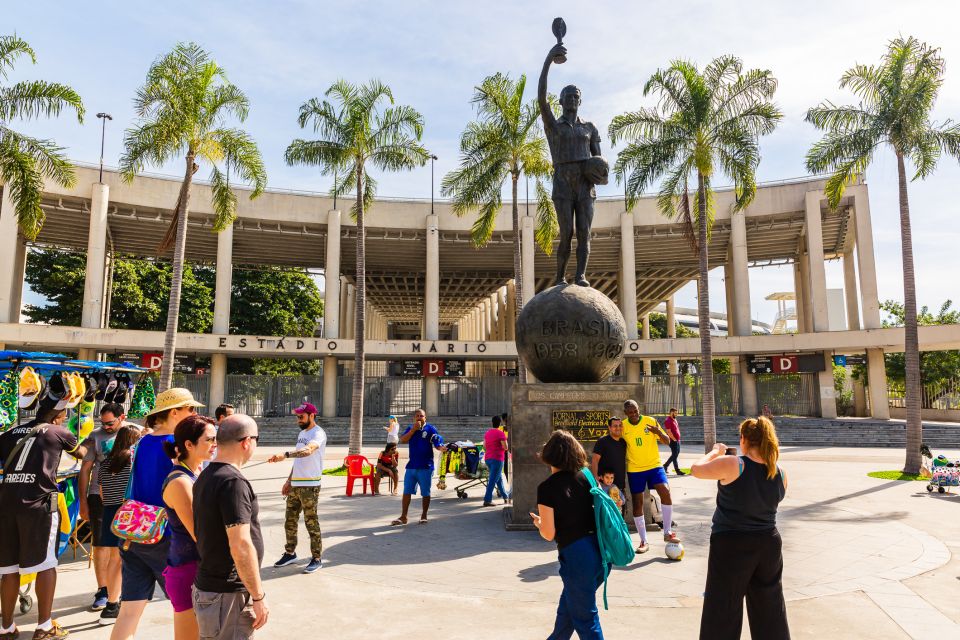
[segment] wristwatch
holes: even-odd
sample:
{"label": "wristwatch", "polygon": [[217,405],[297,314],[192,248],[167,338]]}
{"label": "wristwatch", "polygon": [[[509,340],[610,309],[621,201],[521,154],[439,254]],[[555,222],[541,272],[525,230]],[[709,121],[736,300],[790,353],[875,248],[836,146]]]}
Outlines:
{"label": "wristwatch", "polygon": [[283,455],[285,459],[290,457],[290,455],[289,451],[285,451]]}

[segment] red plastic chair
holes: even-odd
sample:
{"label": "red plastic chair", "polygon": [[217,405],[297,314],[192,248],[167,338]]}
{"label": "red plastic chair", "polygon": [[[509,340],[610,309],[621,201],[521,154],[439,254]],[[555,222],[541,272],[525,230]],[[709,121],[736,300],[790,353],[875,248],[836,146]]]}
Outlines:
{"label": "red plastic chair", "polygon": [[[347,473],[346,496],[353,496],[353,488],[355,480],[361,479],[363,483],[363,493],[366,494],[368,481],[369,480],[371,487],[371,494],[374,475],[376,467],[365,456],[359,455],[349,455],[344,458],[343,464],[347,469]],[[364,466],[368,467],[369,471],[364,474]]]}

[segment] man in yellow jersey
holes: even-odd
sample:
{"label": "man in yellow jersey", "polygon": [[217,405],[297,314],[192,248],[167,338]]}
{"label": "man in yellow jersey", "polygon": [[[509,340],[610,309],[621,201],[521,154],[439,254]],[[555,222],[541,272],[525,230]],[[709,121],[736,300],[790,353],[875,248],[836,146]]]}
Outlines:
{"label": "man in yellow jersey", "polygon": [[623,429],[623,439],[627,442],[626,457],[626,471],[631,494],[635,521],[641,543],[635,551],[639,554],[646,553],[649,549],[646,537],[646,528],[643,513],[643,496],[645,489],[650,488],[656,491],[661,501],[663,515],[664,541],[669,542],[680,541],[672,529],[673,506],[666,474],[662,466],[657,444],[669,444],[670,438],[653,417],[641,416],[638,404],[633,400],[627,400],[624,404],[624,410],[627,417],[622,423]]}

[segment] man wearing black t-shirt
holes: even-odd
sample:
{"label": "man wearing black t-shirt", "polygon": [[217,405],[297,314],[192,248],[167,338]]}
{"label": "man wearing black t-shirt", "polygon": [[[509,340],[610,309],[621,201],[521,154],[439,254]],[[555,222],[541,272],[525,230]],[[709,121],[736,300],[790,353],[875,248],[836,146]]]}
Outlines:
{"label": "man wearing black t-shirt", "polygon": [[601,437],[595,444],[591,459],[591,470],[599,483],[599,472],[601,468],[612,470],[614,474],[614,485],[619,488],[621,495],[625,495],[626,471],[626,457],[627,443],[622,437],[623,430],[621,419],[615,416],[608,419],[608,435]]}
{"label": "man wearing black t-shirt", "polygon": [[4,465],[3,482],[0,486],[0,574],[0,608],[2,615],[0,622],[0,639],[15,638],[19,635],[13,620],[21,575],[36,573],[36,590],[38,609],[38,626],[33,638],[43,640],[66,638],[68,634],[51,617],[56,581],[58,539],[60,524],[57,496],[57,470],[64,451],[78,460],[86,453],[74,434],[62,426],[66,411],[41,407],[37,419],[25,425],[11,429],[0,436],[0,464]]}
{"label": "man wearing black t-shirt", "polygon": [[235,414],[224,418],[217,433],[218,455],[197,479],[193,489],[194,524],[200,559],[193,590],[193,604],[202,640],[233,640],[252,637],[254,632],[266,623],[269,614],[261,581],[260,572],[264,549],[258,518],[258,501],[250,483],[239,470],[252,456],[256,449],[258,438],[257,423],[247,415]]}

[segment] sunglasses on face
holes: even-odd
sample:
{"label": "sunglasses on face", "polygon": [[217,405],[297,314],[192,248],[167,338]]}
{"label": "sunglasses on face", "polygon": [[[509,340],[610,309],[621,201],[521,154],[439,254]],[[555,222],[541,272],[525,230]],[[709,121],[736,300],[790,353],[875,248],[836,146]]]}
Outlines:
{"label": "sunglasses on face", "polygon": [[115,425],[119,423],[119,418],[111,421],[107,421],[103,420],[100,421],[102,426],[109,427],[115,426]]}
{"label": "sunglasses on face", "polygon": [[259,437],[259,435],[251,435],[241,439],[241,441],[245,439],[249,439],[254,441],[258,443]]}

